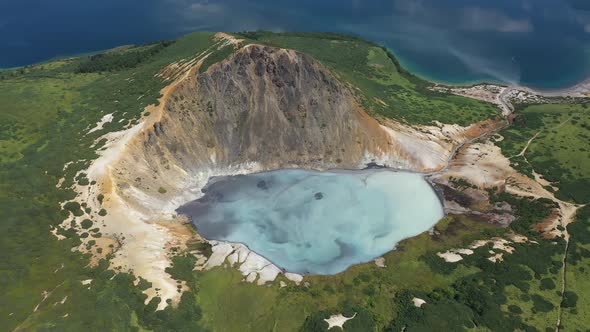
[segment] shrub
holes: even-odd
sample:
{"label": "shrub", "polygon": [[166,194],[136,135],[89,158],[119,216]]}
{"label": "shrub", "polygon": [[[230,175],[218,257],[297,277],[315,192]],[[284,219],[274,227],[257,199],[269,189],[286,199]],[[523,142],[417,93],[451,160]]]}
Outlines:
{"label": "shrub", "polygon": [[72,201],[64,204],[64,209],[65,209],[71,212],[76,216],[82,216],[84,213],[81,208],[80,204],[76,202]]}
{"label": "shrub", "polygon": [[514,305],[510,305],[509,304],[508,309],[511,313],[517,314],[521,314],[522,313],[522,309],[518,306]]}
{"label": "shrub", "polygon": [[189,284],[194,282],[195,280],[193,272],[193,269],[196,262],[196,258],[191,254],[187,254],[183,256],[176,256],[172,258],[172,266],[165,269],[165,271],[172,276],[175,280],[186,280]]}
{"label": "shrub", "polygon": [[81,223],[81,227],[84,229],[89,229],[93,224],[92,220],[88,219],[84,219]]}
{"label": "shrub", "polygon": [[556,286],[553,280],[549,278],[545,278],[541,280],[541,282],[540,289],[542,290],[555,289]]}
{"label": "shrub", "polygon": [[561,307],[566,308],[571,308],[576,307],[577,303],[578,297],[576,293],[571,291],[566,291],[565,290],[563,299],[561,303]]}
{"label": "shrub", "polygon": [[161,41],[138,49],[134,49],[124,52],[110,52],[97,54],[91,56],[80,64],[77,71],[80,73],[87,73],[109,71],[115,71],[135,67],[139,64],[147,60],[154,55],[158,53],[173,43],[173,41]]}
{"label": "shrub", "polygon": [[535,294],[531,296],[533,302],[533,306],[532,311],[535,312],[547,312],[552,311],[554,307],[552,303],[548,301],[541,296],[536,294]]}
{"label": "shrub", "polygon": [[68,210],[73,212],[77,210],[80,210],[81,205],[77,202],[72,201],[70,202],[65,203],[63,207],[67,210]]}

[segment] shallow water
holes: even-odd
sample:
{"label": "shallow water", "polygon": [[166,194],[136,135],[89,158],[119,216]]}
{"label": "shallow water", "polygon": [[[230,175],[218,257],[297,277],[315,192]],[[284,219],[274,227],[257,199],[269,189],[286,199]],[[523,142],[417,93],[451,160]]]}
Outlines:
{"label": "shallow water", "polygon": [[342,271],[354,264],[369,261],[393,249],[400,240],[416,235],[431,228],[443,215],[443,210],[439,199],[430,184],[419,174],[372,169],[372,170],[318,172],[305,170],[282,170],[245,175],[212,178],[204,190],[204,196],[179,208],[177,212],[189,215],[198,231],[204,238],[244,243],[252,250],[289,272],[318,274],[334,274]]}

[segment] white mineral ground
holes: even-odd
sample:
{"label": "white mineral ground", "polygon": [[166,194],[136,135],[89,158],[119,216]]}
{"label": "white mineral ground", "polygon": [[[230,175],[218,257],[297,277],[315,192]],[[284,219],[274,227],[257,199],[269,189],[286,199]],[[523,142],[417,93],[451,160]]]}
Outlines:
{"label": "white mineral ground", "polygon": [[111,113],[103,116],[100,121],[98,121],[95,127],[91,129],[87,132],[89,134],[99,130],[102,130],[104,125],[107,123],[112,122],[114,118],[112,114],[113,113]]}
{"label": "white mineral ground", "polygon": [[379,258],[375,258],[374,261],[375,265],[382,268],[386,268],[385,259],[384,257],[377,257]]}
{"label": "white mineral ground", "polygon": [[[445,170],[432,175],[431,179],[438,183],[449,184],[451,178],[466,180],[481,189],[492,188],[503,188],[509,193],[523,197],[547,198],[558,203],[559,207],[549,218],[538,225],[536,229],[544,234],[547,239],[562,235],[569,240],[566,226],[572,221],[576,210],[581,206],[571,203],[562,201],[556,198],[554,194],[545,189],[542,184],[518,172],[511,167],[508,158],[502,155],[500,149],[489,140],[486,141],[470,144],[461,148]],[[493,243],[493,248],[504,253],[493,253],[488,259],[494,262],[501,260],[503,254],[511,254],[515,249],[508,244],[512,242],[520,243],[528,241],[524,236],[516,234],[510,234],[508,239],[496,238],[485,240],[476,241],[467,249],[475,249],[489,243]],[[437,254],[448,262],[456,262],[461,260],[463,255],[469,255],[470,253],[462,251],[466,249],[456,248]],[[564,230],[560,231],[557,226],[562,225]]]}
{"label": "white mineral ground", "polygon": [[519,86],[515,88],[533,94],[539,95],[545,97],[586,97],[590,96],[590,79],[586,79],[570,87],[563,88],[557,89],[536,89],[525,87]]}
{"label": "white mineral ground", "polygon": [[466,87],[460,86],[436,85],[433,89],[437,91],[442,91],[485,101],[495,104],[502,110],[503,115],[508,116],[513,110],[512,102],[527,102],[538,103],[542,102],[544,97],[590,97],[590,78],[570,87],[558,89],[536,89],[515,85],[506,86],[491,84],[480,84]]}
{"label": "white mineral ground", "polygon": [[328,330],[332,329],[334,327],[339,327],[342,331],[344,323],[356,317],[356,313],[354,313],[352,317],[346,317],[341,314],[337,314],[333,315],[326,319],[324,319],[328,324]]}
{"label": "white mineral ground", "polygon": [[414,297],[412,300],[415,307],[421,307],[424,303],[425,305],[426,301],[422,299]]}
{"label": "white mineral ground", "polygon": [[[226,34],[216,34],[218,41],[212,48],[192,58],[168,65],[157,75],[171,83],[162,90],[158,106],[150,105],[145,109],[150,115],[141,119],[140,123],[121,131],[108,133],[101,137],[107,139],[107,145],[98,152],[100,156],[84,172],[93,185],[74,187],[79,203],[86,202],[92,211],[89,215],[68,218],[61,224],[61,228],[70,228],[72,220],[80,221],[90,217],[96,221],[93,227],[98,227],[102,236],[91,250],[93,264],[110,253],[114,254],[110,267],[117,271],[132,272],[152,283],[152,287],[144,291],[148,296],[146,303],[156,295],[162,299],[158,308],[163,310],[169,298],[174,306],[179,301],[181,293],[177,291],[177,282],[164,270],[171,265],[172,247],[185,249],[187,241],[199,237],[187,223],[186,219],[175,214],[176,207],[202,196],[200,190],[211,176],[242,174],[288,166],[286,162],[243,162],[231,166],[217,167],[202,167],[196,173],[185,170],[181,158],[162,166],[157,159],[160,155],[142,150],[153,137],[159,123],[166,120],[170,126],[171,115],[166,113],[166,105],[173,102],[170,97],[176,93],[189,92],[196,79],[199,67],[213,49],[228,45],[239,47],[240,41]],[[349,150],[335,151],[330,162],[325,161],[294,164],[290,166],[322,169],[338,167],[362,168],[368,161],[430,174],[431,179],[445,183],[452,177],[465,179],[481,188],[496,186],[505,187],[508,192],[523,196],[547,197],[560,203],[560,213],[546,225],[548,233],[557,231],[554,226],[569,224],[577,206],[557,200],[538,183],[514,171],[507,160],[491,142],[470,143],[474,140],[498,129],[502,124],[498,122],[486,121],[466,127],[455,125],[409,126],[381,118],[379,123],[357,107],[353,112],[356,138],[349,143]],[[197,252],[197,269],[207,269],[226,264],[236,267],[244,276],[244,280],[262,285],[273,280],[282,272],[289,281],[299,284],[303,281],[303,276],[283,271],[242,244],[211,241],[213,253],[208,260]],[[504,88],[487,86],[464,94],[476,98],[495,102],[507,115],[511,111]],[[214,164],[226,152],[207,147],[205,157]],[[292,51],[278,50],[269,56],[284,55],[291,61],[300,61],[301,57]],[[185,130],[191,134],[198,133],[198,128],[184,128],[182,121],[169,130],[175,133]],[[331,316],[330,326],[341,326],[348,318],[341,316]],[[451,257],[469,254],[472,249],[460,248],[447,253]],[[334,134],[349,137],[350,128],[336,128]],[[113,118],[106,114],[93,130],[97,130]],[[236,53],[256,51],[262,47],[247,45]],[[146,192],[133,180],[141,176],[143,187],[148,186],[153,188]],[[86,251],[87,238],[76,250]],[[107,210],[107,215],[99,217],[98,212],[103,208]],[[158,187],[166,187],[167,193],[158,193]],[[514,95],[510,98],[533,98],[537,97]],[[379,266],[386,264],[378,259],[374,262]],[[101,205],[98,194],[105,196]],[[85,232],[78,226],[74,226],[79,233]],[[222,65],[210,66],[208,72]],[[204,154],[201,150],[186,153]],[[334,144],[343,138],[336,136]],[[336,161],[336,157],[343,158],[342,163]],[[331,155],[326,152],[320,149],[320,154]],[[510,240],[517,242],[518,235]],[[280,156],[288,159],[294,155]],[[183,282],[182,289],[188,289]]]}

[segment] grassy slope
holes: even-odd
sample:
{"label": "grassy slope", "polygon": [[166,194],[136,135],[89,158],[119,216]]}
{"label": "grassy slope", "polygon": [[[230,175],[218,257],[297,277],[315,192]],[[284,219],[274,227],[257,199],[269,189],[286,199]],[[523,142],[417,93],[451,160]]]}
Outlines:
{"label": "grassy slope", "polygon": [[541,175],[559,189],[556,193],[558,198],[579,203],[585,203],[590,202],[590,141],[590,112],[585,104],[544,104],[521,107],[517,111],[518,116],[513,125],[500,133],[506,138],[498,143],[504,155],[509,156],[516,156],[522,151],[528,141],[538,133],[536,137],[532,140],[523,157],[515,157],[511,159],[513,166],[524,173],[531,175],[533,170]]}
{"label": "grassy slope", "polygon": [[[530,144],[522,157],[511,157],[513,167],[532,177],[534,171],[547,179],[556,190],[556,196],[561,199],[588,205],[590,198],[590,113],[585,102],[577,104],[555,104],[523,105],[517,108],[517,117],[513,125],[501,132],[505,139],[498,144],[506,156],[514,156],[519,154],[530,140]],[[587,206],[578,211],[576,221],[568,227],[571,238],[567,257],[566,278],[566,297],[573,300],[562,304],[562,318],[561,323],[563,331],[585,331],[590,324],[590,303],[586,295],[590,289],[589,279],[590,275],[590,210]],[[556,317],[555,309],[538,316],[530,303],[521,305],[526,314],[526,321],[538,326],[544,323],[554,322]],[[552,298],[554,302],[560,290],[561,280],[553,277],[556,288],[542,290],[538,282],[530,282],[531,289],[526,294],[544,293],[547,298]],[[525,295],[514,291],[509,300],[517,302]],[[554,192],[551,187],[546,188]]]}
{"label": "grassy slope", "polygon": [[577,214],[576,222],[568,226],[568,231],[572,234],[568,254],[566,274],[567,278],[566,285],[566,291],[573,295],[568,297],[575,300],[564,305],[562,317],[562,325],[565,331],[584,331],[588,329],[590,318],[590,285],[590,205],[584,208],[579,210]]}
{"label": "grassy slope", "polygon": [[[105,114],[114,113],[115,121],[105,126],[107,131],[118,130],[128,121],[135,122],[147,104],[154,102],[164,84],[153,75],[165,65],[200,52],[211,44],[208,34],[193,34],[183,38],[136,67],[98,74],[74,74],[79,60],[60,60],[20,71],[2,72],[0,102],[2,109],[1,120],[0,209],[3,213],[0,270],[0,317],[6,317],[1,328],[11,330],[18,326],[24,329],[89,330],[136,330],[141,326],[156,330],[197,330],[200,313],[193,303],[198,302],[203,310],[202,324],[219,331],[243,330],[246,326],[254,330],[298,330],[305,320],[306,328],[325,325],[320,319],[332,312],[359,312],[359,317],[345,325],[347,330],[384,329],[392,320],[404,322],[418,330],[440,324],[445,330],[460,329],[475,320],[482,320],[470,295],[474,277],[485,280],[471,296],[486,299],[482,305],[503,307],[483,323],[512,317],[507,311],[508,300],[486,297],[492,281],[481,276],[497,274],[522,288],[518,278],[529,274],[533,267],[522,268],[527,272],[513,275],[507,273],[551,256],[558,246],[519,247],[511,260],[497,265],[487,264],[485,258],[477,255],[456,266],[441,262],[433,253],[499,232],[486,224],[463,218],[447,218],[436,225],[442,234],[435,238],[425,233],[401,243],[399,249],[386,255],[387,268],[381,269],[370,263],[358,265],[334,277],[311,277],[311,287],[259,287],[241,282],[241,276],[235,271],[220,268],[192,275],[189,264],[175,264],[175,271],[185,269],[180,275],[192,285],[197,294],[186,293],[179,309],[153,313],[153,304],[143,306],[143,297],[128,275],[120,274],[111,280],[113,274],[102,267],[91,269],[85,267],[87,259],[69,249],[77,244],[76,237],[58,242],[49,233],[49,227],[60,222],[67,213],[59,210],[59,202],[74,196],[71,191],[55,188],[65,162],[95,158],[90,145],[102,132],[86,136],[81,135]],[[264,34],[251,36],[256,42],[295,48],[313,55],[351,84],[359,88],[362,103],[373,114],[397,118],[413,123],[430,123],[434,118],[443,122],[464,124],[489,117],[496,111],[489,105],[464,98],[433,93],[425,88],[427,83],[403,71],[380,47],[354,38],[331,35]],[[415,294],[427,299],[431,304],[418,313],[401,300],[404,294]],[[73,174],[87,164],[84,160],[73,164],[67,169],[66,184],[72,183]],[[34,312],[44,290],[53,291],[46,301]],[[450,316],[467,317],[466,321],[445,321]],[[535,269],[544,271],[540,276],[549,276],[547,265]],[[91,286],[82,286],[79,280],[93,279]],[[530,302],[519,298],[519,305],[525,309]],[[64,304],[52,305],[68,295]],[[228,55],[227,49],[213,60]],[[539,319],[538,326],[544,328],[545,322]]]}
{"label": "grassy slope", "polygon": [[[116,120],[104,127],[108,130],[117,130],[140,117],[145,106],[155,102],[164,83],[153,76],[165,65],[182,58],[193,56],[211,45],[210,34],[194,34],[182,38],[138,67],[105,73],[75,74],[80,59],[55,61],[50,63],[0,73],[1,136],[0,145],[2,159],[0,165],[0,209],[2,213],[0,251],[0,313],[2,330],[12,330],[18,326],[27,330],[46,328],[65,331],[96,330],[133,330],[131,314],[136,309],[143,325],[150,318],[155,327],[159,322],[149,310],[143,311],[143,297],[127,275],[121,273],[111,281],[112,272],[86,268],[87,260],[78,253],[72,253],[70,249],[78,243],[76,237],[58,242],[49,232],[51,226],[60,223],[66,216],[65,211],[60,211],[59,202],[74,197],[72,191],[55,188],[58,179],[65,175],[62,169],[67,162],[95,158],[95,154],[89,145],[105,131],[83,136],[86,130],[93,127],[104,114],[113,113]],[[82,161],[74,163],[67,169],[65,187],[73,181],[73,175],[87,163]],[[42,292],[54,290],[34,313],[34,308],[42,299]],[[82,286],[79,280],[94,279],[90,288]],[[67,296],[64,304],[52,305]]]}
{"label": "grassy slope", "polygon": [[97,78],[97,74],[84,76],[71,74],[60,73],[59,68],[65,65],[65,62],[57,62],[45,65],[35,70],[41,74],[33,79],[34,73],[0,81],[0,120],[1,139],[0,144],[0,161],[4,162],[18,160],[23,156],[21,152],[28,146],[37,142],[47,136],[47,124],[59,121],[59,115],[64,116],[73,111],[80,99],[79,91],[85,85],[89,84]]}

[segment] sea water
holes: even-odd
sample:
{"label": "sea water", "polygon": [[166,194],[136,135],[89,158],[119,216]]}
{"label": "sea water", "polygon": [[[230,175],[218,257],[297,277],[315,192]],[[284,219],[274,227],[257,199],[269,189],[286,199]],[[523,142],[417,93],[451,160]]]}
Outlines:
{"label": "sea water", "polygon": [[252,174],[212,178],[203,189],[204,196],[179,208],[178,212],[189,216],[200,235],[208,239],[242,243],[277,266],[289,272],[308,274],[333,274],[343,271],[353,264],[369,261],[393,249],[400,240],[416,235],[429,229],[444,215],[439,198],[429,183],[419,174],[378,169],[350,171],[317,171],[289,169]]}
{"label": "sea water", "polygon": [[195,30],[218,31],[270,30],[275,31],[323,31],[351,33],[382,44],[394,51],[405,67],[427,78],[450,83],[464,83],[482,81],[498,81],[542,88],[564,88],[590,76],[590,1],[578,0],[495,1],[483,0],[461,0],[451,1],[429,0],[377,0],[369,1],[347,0],[303,0],[299,1],[277,0],[218,0],[204,1],[110,0],[97,2],[62,0],[59,6],[41,0],[35,7],[26,1],[1,1],[0,6],[0,68],[26,65],[56,56],[99,50],[131,43],[143,43],[160,39],[173,38]]}

